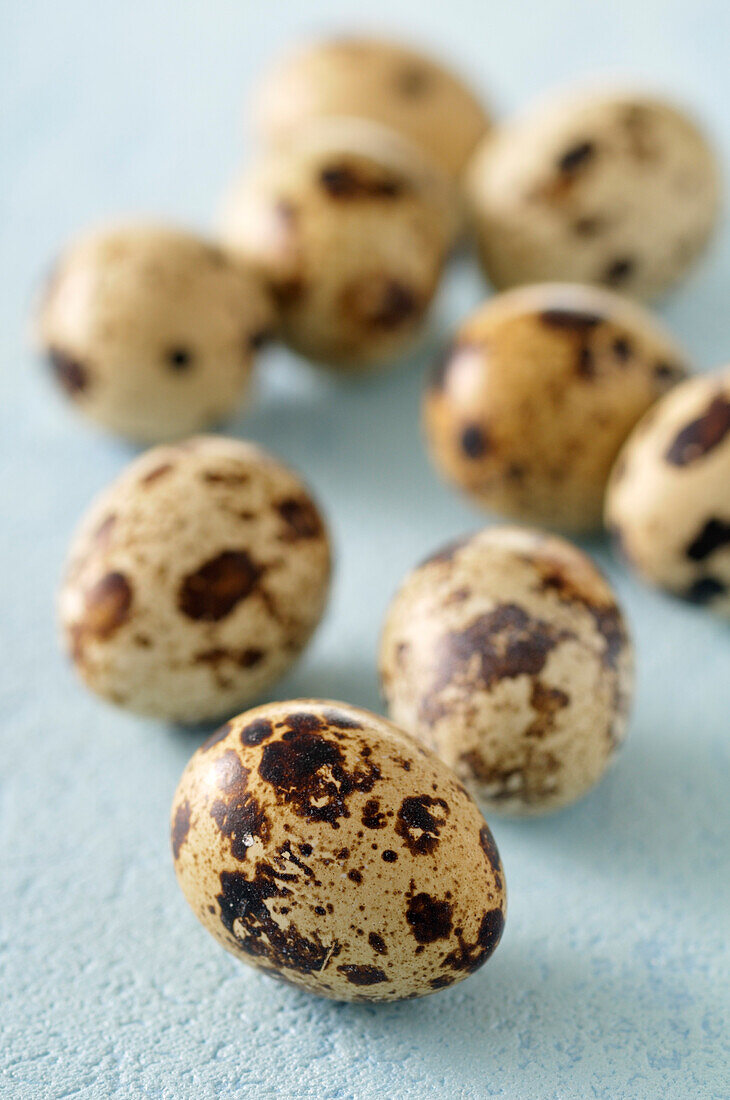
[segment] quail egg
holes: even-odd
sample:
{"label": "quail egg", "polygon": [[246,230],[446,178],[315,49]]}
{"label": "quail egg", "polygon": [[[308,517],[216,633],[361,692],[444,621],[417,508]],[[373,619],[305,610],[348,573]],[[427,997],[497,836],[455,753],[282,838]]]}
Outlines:
{"label": "quail egg", "polygon": [[104,428],[143,443],[179,437],[208,426],[231,414],[247,389],[256,349],[273,325],[272,306],[261,279],[218,247],[190,234],[157,226],[129,224],[105,228],[85,235],[69,247],[56,265],[43,299],[38,322],[39,341],[59,385],[81,413]]}
{"label": "quail egg", "polygon": [[692,119],[681,110],[660,99],[628,91],[581,90],[550,99],[483,141],[469,167],[467,189],[480,253],[487,276],[496,288],[548,280],[599,283],[643,299],[656,298],[682,279],[706,247],[718,220],[720,186],[718,165],[714,153]]}
{"label": "quail egg", "polygon": [[382,635],[379,660],[382,685],[391,719],[435,750],[491,811],[517,815],[537,814],[561,808],[584,795],[600,779],[624,738],[633,682],[632,650],[625,622],[610,586],[585,554],[561,538],[524,528],[495,526],[444,548],[407,576],[388,610]]}
{"label": "quail egg", "polygon": [[456,76],[431,59],[395,42],[352,36],[313,42],[279,61],[262,80],[254,101],[254,123],[261,137],[269,144],[282,144],[295,137],[302,125],[316,118],[346,114],[384,124],[411,140],[444,172],[456,178],[490,125],[488,114],[470,89]]}
{"label": "quail egg", "polygon": [[645,415],[627,441],[616,462],[609,483],[606,502],[606,523],[624,557],[648,580],[684,598],[730,616],[730,367],[683,383]]}
{"label": "quail egg", "polygon": [[78,672],[88,688],[111,702],[140,713],[185,723],[222,716],[253,700],[282,674],[304,647],[322,615],[327,596],[330,566],[329,542],[322,518],[301,478],[252,444],[220,437],[196,437],[175,445],[158,446],[136,460],[93,503],[74,538],[58,604],[64,641]]}
{"label": "quail egg", "polygon": [[215,939],[239,959],[306,990],[339,1000],[388,1001],[425,995],[455,984],[479,968],[491,956],[503,932],[506,904],[503,868],[491,832],[465,788],[432,753],[383,718],[348,704],[310,699],[266,704],[232,719],[193,755],[174,796],[171,820],[172,847],[178,881],[194,913]]}
{"label": "quail egg", "polygon": [[424,322],[441,275],[446,253],[454,234],[456,216],[449,192],[416,151],[397,135],[361,120],[331,119],[310,126],[284,149],[270,152],[245,175],[227,197],[220,228],[225,243],[265,278],[279,307],[282,337],[297,352],[342,370],[380,366],[406,354],[424,336]]}
{"label": "quail egg", "polygon": [[604,289],[558,284],[546,284],[506,292],[488,301],[463,323],[439,364],[423,399],[425,428],[433,460],[439,471],[481,506],[512,518],[565,530],[586,531],[601,527],[604,489],[616,454],[636,422],[685,372],[685,357],[669,336],[644,309]]}

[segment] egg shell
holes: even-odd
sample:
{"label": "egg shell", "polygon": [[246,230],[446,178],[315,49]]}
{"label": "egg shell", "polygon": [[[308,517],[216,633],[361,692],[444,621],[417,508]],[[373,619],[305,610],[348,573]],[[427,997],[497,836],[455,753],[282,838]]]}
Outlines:
{"label": "egg shell", "polygon": [[386,125],[412,141],[444,172],[456,178],[490,125],[488,113],[472,92],[458,77],[432,59],[401,44],[364,37],[341,37],[309,43],[276,63],[265,76],[254,95],[253,122],[261,140],[270,144],[286,144],[311,119],[346,114]]}
{"label": "egg shell", "polygon": [[119,224],[87,233],[70,245],[57,262],[42,299],[38,320],[38,339],[59,385],[81,413],[103,428],[141,442],[153,442],[180,437],[213,424],[230,415],[246,393],[257,347],[273,327],[273,306],[260,278],[216,245],[179,230],[145,224]]}
{"label": "egg shell", "polygon": [[480,506],[512,518],[569,531],[588,531],[601,527],[605,487],[616,455],[634,425],[652,404],[685,375],[686,357],[669,335],[645,309],[607,290],[566,284],[545,284],[508,291],[487,301],[462,324],[441,359],[424,396],[423,412],[427,439],[436,468]]}
{"label": "egg shell", "polygon": [[329,541],[321,514],[300,477],[252,444],[220,437],[197,437],[176,445],[160,445],[137,459],[97,498],[82,521],[73,542],[58,604],[65,644],[85,685],[107,700],[140,713],[185,722],[219,717],[253,700],[288,668],[304,647],[324,611],[330,572]]}
{"label": "egg shell", "polygon": [[606,497],[606,522],[622,555],[647,580],[693,602],[730,617],[730,367],[683,383],[647,413],[626,442],[613,469]]}
{"label": "egg shell", "polygon": [[486,275],[497,289],[538,281],[555,280],[602,284],[643,299],[657,298],[683,278],[706,247],[718,220],[721,185],[716,157],[692,119],[668,102],[636,90],[578,89],[549,98],[485,139],[468,169],[467,190],[477,240]]}
{"label": "egg shell", "polygon": [[383,718],[348,704],[310,699],[267,704],[232,719],[194,754],[181,779],[171,809],[172,846],[178,882],[194,913],[215,939],[238,958],[312,992],[340,1000],[388,1001],[425,995],[459,982],[484,964],[500,941],[506,908],[504,873],[490,830],[465,788],[432,753]]}
{"label": "egg shell", "polygon": [[599,780],[624,739],[633,686],[633,656],[627,627],[611,588],[588,557],[566,540],[523,528],[495,526],[449,546],[416,568],[404,581],[388,610],[382,634],[379,660],[381,680],[391,719],[432,747],[492,812],[519,815],[535,814],[562,808],[582,796]]}
{"label": "egg shell", "polygon": [[309,125],[286,148],[263,155],[233,186],[224,204],[220,225],[222,240],[265,279],[279,307],[281,336],[293,349],[312,359],[343,370],[381,367],[403,356],[423,337],[425,320],[455,231],[457,215],[450,190],[425,162],[417,150],[394,133],[362,120],[340,118]]}

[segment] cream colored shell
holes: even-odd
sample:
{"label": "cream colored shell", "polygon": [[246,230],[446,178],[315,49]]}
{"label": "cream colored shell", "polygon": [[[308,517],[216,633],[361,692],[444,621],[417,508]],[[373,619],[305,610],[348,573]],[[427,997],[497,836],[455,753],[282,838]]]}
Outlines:
{"label": "cream colored shell", "polygon": [[456,178],[490,124],[487,112],[464,83],[433,60],[398,44],[381,40],[355,37],[317,41],[280,60],[264,77],[254,97],[253,119],[260,136],[268,143],[283,144],[295,137],[303,124],[320,117],[347,114],[387,125],[415,143],[441,170]]}
{"label": "cream colored shell", "polygon": [[506,292],[488,301],[462,324],[424,395],[424,422],[432,456],[438,470],[482,506],[507,516],[564,530],[589,530],[601,527],[604,490],[616,454],[640,416],[685,373],[684,354],[646,310],[607,290],[563,284],[545,284]]}
{"label": "cream colored shell", "polygon": [[434,749],[494,812],[523,815],[556,810],[581,797],[600,779],[624,738],[633,685],[632,650],[623,618],[610,587],[587,556],[565,540],[521,527],[490,528],[447,548],[414,570],[405,580],[388,610],[381,641],[380,673],[390,718]]}
{"label": "cream colored shell", "polygon": [[129,224],[104,228],[81,237],[61,257],[45,295],[38,322],[39,338],[59,383],[80,411],[108,430],[144,442],[172,439],[208,426],[231,414],[247,389],[256,346],[273,325],[272,306],[260,278],[217,247],[188,233],[156,226]]}
{"label": "cream colored shell", "polygon": [[202,924],[229,952],[272,975],[324,996],[342,1000],[388,1001],[425,995],[458,982],[480,967],[496,947],[504,924],[506,896],[500,857],[486,823],[466,790],[434,755],[383,718],[348,704],[316,700],[271,703],[234,718],[197,751],[184,772],[173,801],[171,826],[176,875],[187,901]]}
{"label": "cream colored shell", "polygon": [[500,130],[481,145],[469,169],[467,191],[485,274],[498,289],[529,282],[557,280],[603,284],[644,299],[655,298],[680,281],[706,246],[717,221],[720,190],[719,170],[714,154],[692,120],[670,104],[637,92],[579,90],[550,99]]}
{"label": "cream colored shell", "polygon": [[327,535],[319,513],[300,477],[251,444],[219,437],[197,437],[176,445],[156,447],[133,462],[93,503],[74,538],[59,601],[60,619],[66,646],[85,685],[107,700],[141,713],[185,723],[226,715],[254,699],[283,673],[303,648],[322,615],[328,590],[330,555]]}
{"label": "cream colored shell", "polygon": [[693,602],[703,604],[724,615],[730,615],[730,367],[683,383],[647,414],[628,439],[611,474],[606,501],[606,522],[625,557],[645,579]]}
{"label": "cream colored shell", "polygon": [[222,213],[221,232],[224,241],[267,280],[280,309],[282,336],[297,352],[341,369],[381,366],[406,353],[423,335],[424,323],[457,222],[451,193],[412,147],[391,132],[361,120],[327,119],[308,128],[282,150],[266,154],[231,190]]}

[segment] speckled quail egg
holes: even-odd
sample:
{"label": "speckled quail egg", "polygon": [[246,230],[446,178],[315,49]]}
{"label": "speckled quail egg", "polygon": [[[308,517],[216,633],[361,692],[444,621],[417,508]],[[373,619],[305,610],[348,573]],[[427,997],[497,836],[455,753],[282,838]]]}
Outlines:
{"label": "speckled quail egg", "polygon": [[213,424],[232,413],[248,387],[255,350],[273,324],[273,308],[261,278],[218,247],[188,233],[153,225],[123,224],[88,233],[68,248],[57,264],[44,295],[38,322],[38,336],[59,384],[80,411],[104,428],[144,443],[179,437]]}
{"label": "speckled quail egg", "polygon": [[547,284],[505,292],[487,302],[463,323],[439,364],[424,397],[425,428],[435,466],[481,506],[513,518],[566,530],[590,530],[601,526],[605,486],[616,454],[636,422],[656,399],[685,374],[684,357],[667,333],[640,307],[606,290],[563,284]]}
{"label": "speckled quail egg", "polygon": [[140,713],[190,723],[223,715],[252,701],[288,667],[303,648],[322,615],[328,590],[331,551],[322,518],[301,478],[252,444],[220,437],[196,437],[175,445],[158,446],[133,462],[93,503],[74,538],[58,604],[64,639],[79,674],[89,688],[107,700]]}
{"label": "speckled quail egg", "polygon": [[261,137],[269,144],[284,144],[297,134],[302,125],[315,118],[346,114],[384,124],[411,140],[444,172],[456,178],[490,125],[488,114],[469,88],[458,78],[435,61],[400,44],[376,39],[352,36],[313,42],[282,59],[264,78],[254,98],[253,120]]}
{"label": "speckled quail egg", "polygon": [[624,619],[610,587],[588,557],[564,539],[521,527],[491,528],[448,546],[422,564],[405,579],[387,613],[380,648],[381,681],[391,719],[434,749],[475,792],[491,811],[518,815],[536,814],[561,808],[584,795],[599,780],[624,738],[633,684],[632,650]]}
{"label": "speckled quail egg", "polygon": [[423,335],[425,318],[437,287],[447,251],[454,234],[456,216],[449,190],[416,151],[395,134],[361,120],[332,119],[313,124],[283,149],[268,154],[247,173],[229,195],[222,214],[221,231],[224,241],[266,279],[279,306],[283,339],[300,354],[342,369],[383,365],[408,352]]}
{"label": "speckled quail egg", "polygon": [[467,190],[481,256],[487,276],[497,289],[548,279],[604,284],[640,298],[653,299],[681,280],[707,245],[718,218],[720,186],[717,159],[693,121],[670,103],[629,91],[597,91],[576,91],[551,99],[500,130],[480,146],[468,170]]}
{"label": "speckled quail egg", "polygon": [[606,501],[606,522],[625,558],[648,580],[684,598],[730,616],[730,367],[718,372],[682,383],[644,416],[620,452],[609,482]]}
{"label": "speckled quail egg", "polygon": [[269,974],[326,997],[343,1000],[388,1001],[425,995],[459,982],[480,967],[494,951],[502,934],[506,905],[503,869],[490,830],[465,788],[436,756],[385,719],[349,704],[309,699],[268,704],[233,718],[194,754],[181,779],[172,805],[171,832],[177,878],[188,903],[204,926],[226,950]]}

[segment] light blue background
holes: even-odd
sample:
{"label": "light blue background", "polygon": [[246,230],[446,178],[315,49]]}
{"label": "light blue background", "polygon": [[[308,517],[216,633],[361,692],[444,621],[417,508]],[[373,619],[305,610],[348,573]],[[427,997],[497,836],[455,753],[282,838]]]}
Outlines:
{"label": "light blue background", "polygon": [[[168,850],[166,814],[177,777],[199,738],[110,710],[82,692],[56,650],[53,593],[70,531],[93,493],[118,471],[131,452],[74,419],[26,348],[26,326],[34,288],[62,242],[83,224],[114,212],[145,212],[205,227],[245,148],[241,117],[246,92],[263,65],[299,29],[358,26],[363,3],[127,0],[123,3],[7,1],[0,44],[2,103],[0,350],[3,466],[0,490],[2,606],[0,820],[0,1020],[0,1093],[13,1097],[133,1097],[470,1098],[725,1098],[730,1095],[728,1034],[730,643],[727,626],[637,585],[598,542],[590,547],[615,581],[634,625],[639,661],[638,699],[629,742],[615,770],[585,802],[547,821],[493,824],[509,876],[510,910],[505,938],[493,961],[466,984],[423,1001],[381,1008],[329,1004],[278,985],[235,963],[202,932],[176,888]],[[338,570],[329,617],[302,664],[278,688],[279,695],[328,695],[379,708],[373,655],[381,616],[398,579],[428,550],[481,520],[434,479],[418,439],[417,406],[425,356],[378,380],[349,385],[321,377],[280,350],[268,354],[257,406],[232,429],[261,441],[304,471],[328,508],[337,545]],[[730,8],[725,0],[610,3],[369,0],[367,22],[404,32],[454,58],[500,110],[509,111],[550,85],[596,74],[627,73],[693,103],[730,161]],[[730,358],[730,242],[726,231],[708,262],[663,312],[703,369]],[[441,325],[451,324],[485,293],[475,272],[456,271],[438,306]]]}

